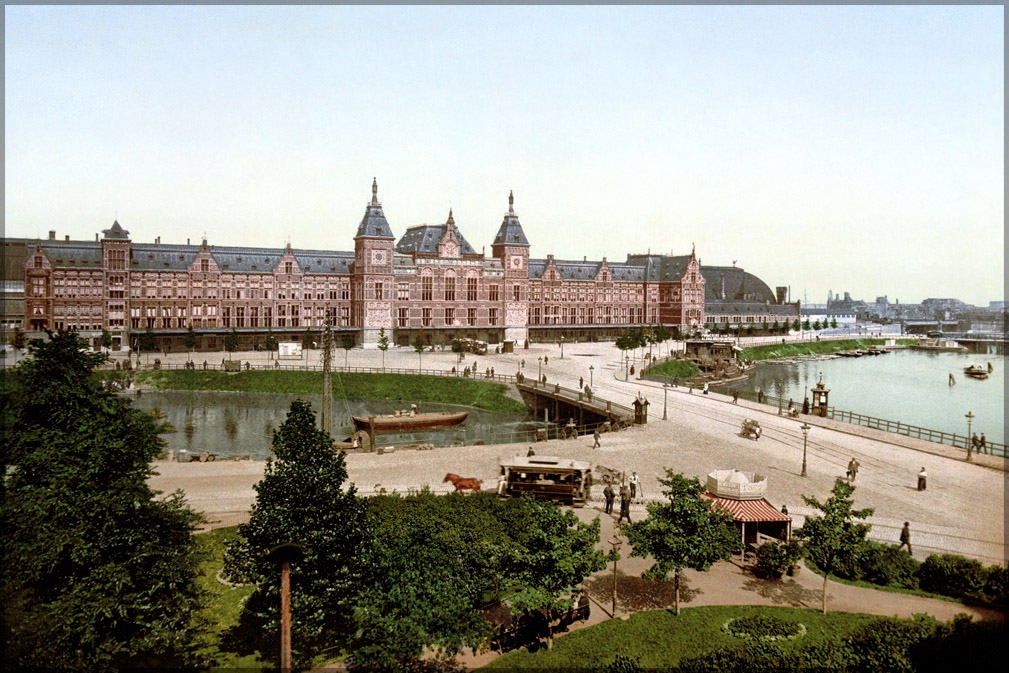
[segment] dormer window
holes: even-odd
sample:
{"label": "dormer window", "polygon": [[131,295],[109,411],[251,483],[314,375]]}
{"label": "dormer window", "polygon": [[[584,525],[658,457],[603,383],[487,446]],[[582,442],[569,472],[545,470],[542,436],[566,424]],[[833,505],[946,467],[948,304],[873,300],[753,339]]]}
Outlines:
{"label": "dormer window", "polygon": [[209,271],[209,260],[205,259],[202,259],[200,264],[200,268],[201,272],[206,273]]}

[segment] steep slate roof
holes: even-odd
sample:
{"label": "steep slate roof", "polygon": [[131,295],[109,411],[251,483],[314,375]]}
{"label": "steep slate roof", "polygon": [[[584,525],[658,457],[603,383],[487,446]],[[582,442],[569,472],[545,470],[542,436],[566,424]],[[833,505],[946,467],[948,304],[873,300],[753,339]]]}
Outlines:
{"label": "steep slate roof", "polygon": [[[102,251],[98,242],[44,240],[37,242],[46,256],[54,266],[72,266],[78,268],[102,268]],[[28,255],[34,253],[34,244],[28,243]]]}
{"label": "steep slate roof", "polygon": [[776,297],[769,286],[756,276],[746,272],[742,268],[721,266],[702,266],[701,271],[706,281],[705,292],[705,302],[737,301],[742,302],[776,302]]}
{"label": "steep slate roof", "polygon": [[461,234],[450,216],[449,221],[442,225],[418,225],[408,228],[395,247],[395,251],[406,254],[437,254],[438,246],[446,232],[447,227],[451,228],[456,239],[460,245],[460,255],[479,255]]}
{"label": "steep slate roof", "polygon": [[[626,263],[606,262],[614,281],[627,282],[677,282],[682,279],[690,260],[690,256],[638,255],[629,255]],[[554,264],[563,280],[595,280],[602,265],[602,261],[571,261],[554,259]],[[548,263],[549,259],[530,259],[528,267],[530,279],[541,279]]]}
{"label": "steep slate roof", "polygon": [[509,193],[509,209],[505,216],[492,244],[495,245],[530,246],[513,207],[514,203],[514,197],[512,192]]}
{"label": "steep slate roof", "polygon": [[188,271],[200,249],[199,246],[166,244],[140,244],[131,244],[130,270],[143,271]]}
{"label": "steep slate roof", "polygon": [[381,204],[377,198],[377,179],[373,179],[371,202],[366,207],[366,211],[358,228],[355,238],[368,237],[372,237],[393,239],[394,237],[390,227],[384,215]]}
{"label": "steep slate roof", "polygon": [[123,229],[116,219],[110,228],[102,231],[105,238],[110,239],[127,240],[129,237],[129,232]]}
{"label": "steep slate roof", "polygon": [[[223,272],[234,273],[272,273],[277,267],[286,252],[286,248],[263,248],[220,246],[208,246],[208,250]],[[132,249],[131,269],[142,271],[188,271],[202,247],[190,245],[149,244],[133,244]],[[342,252],[294,249],[292,252],[303,273],[314,274],[349,274],[354,258],[353,252]]]}

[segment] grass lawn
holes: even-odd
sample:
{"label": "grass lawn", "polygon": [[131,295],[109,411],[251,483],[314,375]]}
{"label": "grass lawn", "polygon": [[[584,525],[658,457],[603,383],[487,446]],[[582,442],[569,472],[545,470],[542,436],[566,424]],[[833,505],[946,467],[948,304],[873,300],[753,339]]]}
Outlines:
{"label": "grass lawn", "polygon": [[[377,400],[396,400],[463,405],[501,413],[525,414],[527,410],[522,403],[506,394],[510,386],[504,383],[462,378],[397,374],[333,373],[331,377],[332,393],[335,398]],[[160,389],[173,390],[202,390],[279,393],[305,395],[319,395],[322,389],[322,372],[266,371],[260,370],[236,372],[193,370],[143,370],[137,373],[138,382]]]}
{"label": "grass lawn", "polygon": [[256,670],[268,668],[268,664],[264,662],[256,655],[240,656],[220,649],[221,639],[227,629],[237,624],[244,603],[253,592],[253,586],[229,586],[218,580],[223,564],[225,542],[237,536],[237,526],[213,530],[197,535],[198,542],[207,553],[199,580],[200,585],[208,594],[207,604],[200,617],[205,620],[204,641],[200,654],[215,663],[207,670],[222,671],[238,669]]}
{"label": "grass lawn", "polygon": [[647,373],[649,376],[656,375],[671,378],[688,379],[700,373],[699,367],[692,362],[684,360],[671,360],[648,368]]}
{"label": "grass lawn", "polygon": [[791,623],[802,623],[806,628],[806,634],[781,643],[785,649],[841,640],[855,628],[879,617],[857,613],[829,613],[825,615],[813,608],[798,608],[743,606],[707,606],[683,609],[678,617],[670,610],[660,610],[637,613],[626,619],[611,620],[554,640],[553,649],[533,652],[515,651],[496,659],[480,670],[557,670],[590,666],[606,666],[620,654],[637,660],[642,669],[661,669],[677,665],[679,660],[730,647],[743,646],[745,641],[725,632],[721,627],[731,619],[757,615],[770,615]]}
{"label": "grass lawn", "polygon": [[[864,338],[833,341],[808,342],[777,344],[744,348],[740,354],[739,358],[753,361],[821,354],[830,354],[845,350],[861,349],[876,345],[885,345],[887,339],[876,339]],[[917,343],[917,339],[899,339],[895,341],[899,345],[909,345]]]}

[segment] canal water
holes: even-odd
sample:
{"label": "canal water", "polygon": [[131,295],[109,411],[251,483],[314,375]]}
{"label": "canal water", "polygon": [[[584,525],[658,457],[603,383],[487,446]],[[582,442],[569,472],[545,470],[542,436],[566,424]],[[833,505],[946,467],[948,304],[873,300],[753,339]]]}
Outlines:
{"label": "canal water", "polygon": [[[798,408],[821,376],[829,391],[829,405],[833,408],[926,428],[965,435],[967,431],[967,412],[973,413],[972,432],[985,433],[988,440],[1005,443],[1005,390],[1006,356],[923,351],[908,349],[898,349],[884,355],[787,362],[761,362],[749,379],[718,389],[730,391],[735,389],[754,397],[759,386],[765,395],[794,400]],[[964,367],[974,363],[986,367],[990,361],[995,371],[985,380],[972,379],[963,374]],[[954,375],[955,385],[949,385],[949,373]]]}
{"label": "canal water", "polygon": [[[139,397],[132,398],[134,407],[146,411],[158,409],[176,430],[162,435],[170,450],[199,454],[206,450],[222,458],[245,456],[255,459],[269,458],[273,431],[284,422],[293,400],[300,398],[308,399],[318,415],[322,396],[304,396],[263,393],[185,391],[146,391]],[[522,415],[501,414],[469,408],[469,416],[463,425],[424,432],[379,435],[376,439],[376,447],[416,444],[432,444],[436,446],[463,444],[519,442],[526,441],[540,424],[526,420]],[[334,439],[342,440],[354,432],[351,415],[384,414],[408,407],[408,403],[392,401],[369,401],[333,399]],[[460,410],[452,405],[423,404],[420,411]]]}

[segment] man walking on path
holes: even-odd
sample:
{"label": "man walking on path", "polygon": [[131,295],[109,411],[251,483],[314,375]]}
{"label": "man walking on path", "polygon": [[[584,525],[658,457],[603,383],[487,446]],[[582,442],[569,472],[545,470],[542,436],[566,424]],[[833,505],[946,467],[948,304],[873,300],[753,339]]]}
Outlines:
{"label": "man walking on path", "polygon": [[860,465],[858,461],[854,457],[853,456],[848,465],[847,470],[847,474],[849,481],[854,481],[857,475],[857,472]]}
{"label": "man walking on path", "polygon": [[899,538],[900,542],[898,549],[900,549],[906,545],[908,550],[909,555],[912,554],[910,539],[909,522],[905,521],[901,530]]}
{"label": "man walking on path", "polygon": [[611,485],[608,482],[603,492],[605,501],[605,508],[604,512],[607,514],[612,514],[613,504],[615,497],[615,493]]}
{"label": "man walking on path", "polygon": [[979,441],[979,452],[984,453],[988,453],[986,445],[986,440],[985,433],[982,432],[981,437]]}
{"label": "man walking on path", "polygon": [[630,511],[631,497],[630,492],[627,486],[623,485],[620,490],[620,511],[617,522],[619,525],[625,517],[627,522],[631,524]]}
{"label": "man walking on path", "polygon": [[594,439],[594,443],[593,448],[600,448],[600,431],[598,427],[595,427],[593,435]]}
{"label": "man walking on path", "polygon": [[632,472],[632,474],[629,480],[630,494],[632,503],[638,495],[640,481],[638,476],[636,472]]}
{"label": "man walking on path", "polygon": [[918,491],[922,491],[926,490],[927,473],[926,469],[923,465],[918,475],[917,488]]}

